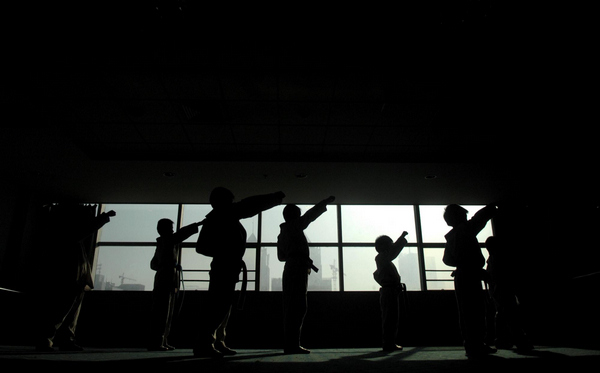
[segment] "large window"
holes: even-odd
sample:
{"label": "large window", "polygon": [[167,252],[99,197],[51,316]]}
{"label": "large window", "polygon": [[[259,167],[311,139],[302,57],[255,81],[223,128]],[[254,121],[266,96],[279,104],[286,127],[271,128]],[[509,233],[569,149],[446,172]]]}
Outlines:
{"label": "large window", "polygon": [[[408,233],[408,243],[394,263],[409,291],[453,289],[452,268],[443,264],[442,258],[445,241],[444,235],[450,230],[443,219],[444,206],[412,205],[369,206],[365,205],[329,205],[327,211],[305,230],[314,264],[320,270],[309,275],[309,291],[376,291],[380,288],[373,278],[376,252],[374,246],[375,239],[384,234],[396,240],[404,230]],[[175,222],[176,229],[201,220],[212,210],[209,204],[184,205],[172,204],[108,204],[103,206],[103,211],[115,210],[118,215],[99,231],[95,263],[96,290],[152,290],[154,275],[149,264],[154,253],[157,236],[156,225],[159,219],[167,218]],[[277,206],[256,216],[241,221],[248,233],[247,248],[244,260],[248,269],[248,289],[256,291],[280,291],[284,264],[277,259],[276,245],[280,225],[283,221],[283,206]],[[207,290],[211,259],[195,252],[196,233],[182,243],[181,260],[183,271],[183,286],[185,290]],[[489,223],[478,236],[482,246],[486,239],[494,233]],[[483,206],[464,206],[471,216]],[[304,213],[313,205],[298,205]]]}
{"label": "large window", "polygon": [[[450,229],[443,218],[443,213],[446,206],[432,205],[419,206],[419,208],[422,236],[426,285],[428,290],[436,290],[453,289],[454,285],[451,273],[455,269],[444,264],[442,260],[445,241],[445,235]],[[483,245],[486,239],[493,234],[491,224],[488,222],[484,229],[478,235],[478,241]],[[472,215],[485,206],[463,206],[468,212],[468,217],[472,217]],[[487,260],[487,251],[483,249],[483,253]]]}

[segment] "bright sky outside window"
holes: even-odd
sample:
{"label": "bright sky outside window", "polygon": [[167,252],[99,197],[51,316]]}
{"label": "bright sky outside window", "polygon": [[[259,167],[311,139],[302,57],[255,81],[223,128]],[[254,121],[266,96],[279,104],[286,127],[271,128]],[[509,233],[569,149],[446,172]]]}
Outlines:
{"label": "bright sky outside window", "polygon": [[[421,277],[425,276],[428,289],[453,289],[453,282],[449,274],[453,268],[445,266],[441,260],[445,240],[444,236],[450,229],[443,219],[444,205],[428,206],[419,206],[423,236],[424,274],[419,265],[414,206],[382,206],[342,205],[339,210],[342,220],[341,229],[342,243],[338,242],[338,205],[329,205],[327,211],[304,231],[310,244],[311,256],[320,271],[309,276],[309,291],[340,291],[342,275],[345,291],[373,291],[379,289],[372,275],[375,270],[375,257],[374,240],[381,235],[387,235],[395,240],[403,231],[407,231],[409,243],[395,261],[403,281],[409,290],[421,290]],[[100,290],[152,290],[154,273],[148,265],[154,253],[157,236],[156,224],[160,218],[168,218],[176,222],[179,204],[110,204],[103,207],[105,211],[116,210],[117,216],[99,232],[99,245],[97,257],[96,288]],[[252,247],[248,248],[244,258],[249,270],[249,291],[256,288],[257,255],[259,255],[260,291],[280,291],[284,263],[278,261],[275,248],[280,225],[283,221],[283,204],[261,214],[262,224],[258,226],[259,216],[240,220],[248,234],[248,243],[257,242],[260,233],[262,241],[258,250]],[[182,250],[182,264],[186,290],[207,290],[210,259],[196,253],[193,245],[199,236],[195,234],[185,241]],[[182,205],[182,226],[203,220],[212,209],[208,204]],[[489,223],[478,236],[480,242],[484,242],[493,233]],[[469,212],[469,217],[484,206],[464,206]],[[299,205],[303,213],[314,205]],[[340,263],[340,244],[344,263]]]}

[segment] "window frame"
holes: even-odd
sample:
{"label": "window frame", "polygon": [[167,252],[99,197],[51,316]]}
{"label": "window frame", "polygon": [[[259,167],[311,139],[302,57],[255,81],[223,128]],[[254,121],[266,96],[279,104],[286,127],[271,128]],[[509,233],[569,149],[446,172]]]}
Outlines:
{"label": "window frame", "polygon": [[[384,206],[409,206],[413,208],[416,239],[410,240],[406,247],[416,247],[417,255],[419,283],[420,289],[414,291],[429,291],[429,283],[452,281],[447,279],[439,279],[427,275],[432,273],[451,272],[447,269],[427,269],[425,251],[433,249],[443,250],[446,242],[423,242],[422,219],[420,207],[425,205],[414,204],[412,205],[380,205]],[[338,267],[337,286],[338,290],[332,290],[332,292],[341,292],[354,291],[345,289],[344,251],[344,247],[374,247],[374,242],[343,242],[342,206],[355,206],[335,204],[335,208],[336,218],[337,242],[311,242],[310,247],[337,248],[337,257]],[[254,259],[254,268],[249,267],[248,272],[253,274],[254,279],[248,278],[248,291],[264,292],[274,290],[261,290],[261,260],[262,250],[270,248],[276,248],[276,242],[262,242],[262,233],[263,213],[259,213],[257,217],[256,242],[247,242],[246,250],[255,250]],[[151,241],[134,242],[100,241],[96,236],[93,268],[93,275],[95,279],[98,262],[99,249],[103,247],[146,247],[150,250],[156,247],[156,242]],[[183,268],[184,276],[183,287],[185,291],[185,283],[206,283],[207,289],[209,280],[205,279],[185,279],[185,273],[200,272],[209,272],[211,268]],[[178,230],[182,227],[186,204],[180,203],[176,204],[171,203],[166,205],[177,205],[177,218],[174,229]],[[183,249],[195,248],[195,242],[182,242],[179,260],[181,263]],[[104,212],[106,205],[116,205],[120,203],[99,203],[98,213]],[[492,236],[495,230],[492,218],[491,224]],[[485,248],[485,243],[481,243],[482,250]],[[121,203],[124,205],[133,205],[133,203]],[[200,290],[196,289],[193,291],[207,291],[204,289]],[[480,206],[472,204],[463,206]],[[254,290],[249,283],[253,283]],[[435,292],[439,289],[430,289]]]}

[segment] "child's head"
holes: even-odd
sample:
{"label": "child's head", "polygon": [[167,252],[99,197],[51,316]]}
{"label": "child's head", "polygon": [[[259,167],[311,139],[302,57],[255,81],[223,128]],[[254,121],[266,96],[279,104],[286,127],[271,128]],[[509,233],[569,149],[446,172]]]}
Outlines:
{"label": "child's head", "polygon": [[375,247],[377,252],[380,253],[387,250],[393,245],[393,241],[390,237],[386,235],[382,235],[377,238],[375,242]]}
{"label": "child's head", "polygon": [[218,187],[213,189],[210,195],[209,200],[210,203],[213,208],[217,208],[226,206],[232,204],[234,200],[234,196],[232,192],[228,189],[223,187]]}
{"label": "child's head", "polygon": [[165,218],[158,220],[157,226],[157,230],[160,236],[162,236],[172,234],[174,233],[174,228],[173,230],[174,225],[173,221],[169,219]]}
{"label": "child's head", "polygon": [[297,219],[301,216],[301,211],[299,207],[297,205],[293,204],[288,204],[284,207],[283,212],[283,216],[285,221],[288,222]]}
{"label": "child's head", "polygon": [[449,226],[453,227],[467,221],[467,215],[468,211],[462,207],[456,204],[451,204],[446,207],[443,215],[444,219]]}

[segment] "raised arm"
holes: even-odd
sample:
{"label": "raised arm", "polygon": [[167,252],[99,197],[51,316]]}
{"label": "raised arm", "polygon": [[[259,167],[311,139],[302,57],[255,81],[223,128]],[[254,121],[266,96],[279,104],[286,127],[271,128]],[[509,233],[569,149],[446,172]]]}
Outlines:
{"label": "raised arm", "polygon": [[490,204],[477,211],[469,221],[469,225],[475,234],[478,234],[486,225],[489,220],[493,218],[497,211],[497,208],[495,204]]}
{"label": "raised arm", "polygon": [[261,212],[269,209],[282,203],[285,194],[282,191],[263,195],[259,195],[245,198],[233,205],[234,213],[237,219],[249,218]]}
{"label": "raised arm", "polygon": [[314,206],[303,214],[300,219],[301,219],[301,229],[305,229],[314,221],[327,210],[327,205],[331,203],[335,200],[335,196],[331,196],[321,201]]}
{"label": "raised arm", "polygon": [[407,241],[405,237],[408,233],[409,232],[404,231],[400,237],[391,245],[390,249],[379,254],[383,259],[390,261],[394,260],[400,253],[403,249],[407,243]]}

